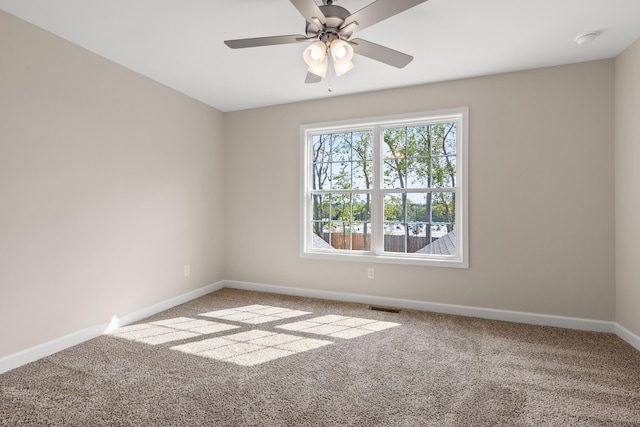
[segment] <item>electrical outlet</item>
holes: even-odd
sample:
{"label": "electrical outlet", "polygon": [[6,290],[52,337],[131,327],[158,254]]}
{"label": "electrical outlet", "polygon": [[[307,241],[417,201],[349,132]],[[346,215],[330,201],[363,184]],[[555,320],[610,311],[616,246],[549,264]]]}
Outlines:
{"label": "electrical outlet", "polygon": [[190,265],[185,265],[184,268],[184,276],[186,277],[190,276]]}
{"label": "electrical outlet", "polygon": [[375,277],[375,273],[374,268],[368,268],[367,271],[367,277],[370,279],[374,279]]}

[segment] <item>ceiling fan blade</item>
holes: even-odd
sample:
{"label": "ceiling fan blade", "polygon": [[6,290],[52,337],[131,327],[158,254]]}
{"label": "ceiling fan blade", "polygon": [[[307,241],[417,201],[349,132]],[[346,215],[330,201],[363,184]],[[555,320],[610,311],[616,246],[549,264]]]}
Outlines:
{"label": "ceiling fan blade", "polygon": [[241,48],[256,47],[303,42],[308,40],[308,37],[303,35],[285,35],[283,36],[276,36],[229,40],[225,40],[224,43],[229,47],[234,49]]}
{"label": "ceiling fan blade", "polygon": [[353,30],[361,31],[365,28],[427,1],[428,0],[377,0],[347,17],[343,23],[342,28],[356,21],[357,25]]}
{"label": "ceiling fan blade", "polygon": [[314,0],[291,0],[291,2],[298,10],[303,16],[308,23],[313,23],[315,18],[320,21],[320,23],[324,25],[326,22],[326,18],[321,10]]}
{"label": "ceiling fan blade", "polygon": [[309,84],[312,83],[317,83],[321,81],[322,81],[322,77],[319,76],[310,72],[308,72],[305,79],[305,83]]}
{"label": "ceiling fan blade", "polygon": [[414,59],[412,56],[362,39],[354,39],[348,41],[352,46],[355,53],[359,54],[378,61],[399,68],[403,68]]}

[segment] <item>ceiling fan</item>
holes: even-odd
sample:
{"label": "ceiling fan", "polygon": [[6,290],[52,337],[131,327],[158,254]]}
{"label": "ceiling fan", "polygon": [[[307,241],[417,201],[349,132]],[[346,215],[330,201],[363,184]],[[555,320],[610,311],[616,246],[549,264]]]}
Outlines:
{"label": "ceiling fan", "polygon": [[354,31],[361,30],[397,14],[427,1],[428,0],[377,0],[352,14],[346,9],[333,3],[338,0],[323,0],[323,5],[319,5],[313,0],[290,0],[306,20],[306,35],[288,35],[229,40],[223,42],[232,49],[295,43],[313,41],[304,51],[303,58],[309,67],[305,83],[318,83],[326,74],[330,57],[336,73],[339,77],[353,68],[352,58],[355,53],[401,69],[413,60],[413,56],[358,38],[350,39]]}

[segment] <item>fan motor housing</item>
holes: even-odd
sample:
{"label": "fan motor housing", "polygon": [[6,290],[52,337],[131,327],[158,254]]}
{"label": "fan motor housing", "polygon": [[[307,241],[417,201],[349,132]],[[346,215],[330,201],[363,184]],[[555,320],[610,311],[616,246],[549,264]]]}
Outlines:
{"label": "fan motor housing", "polygon": [[326,22],[323,26],[318,26],[319,22],[307,22],[306,29],[306,33],[308,37],[318,36],[319,40],[326,41],[325,39],[348,38],[352,33],[343,33],[338,36],[338,29],[351,14],[348,10],[340,6],[329,4],[318,6],[326,18]]}

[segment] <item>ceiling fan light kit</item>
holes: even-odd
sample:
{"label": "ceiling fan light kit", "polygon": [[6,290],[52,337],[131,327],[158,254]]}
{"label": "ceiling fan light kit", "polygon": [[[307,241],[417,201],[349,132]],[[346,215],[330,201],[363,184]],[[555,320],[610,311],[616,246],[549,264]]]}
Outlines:
{"label": "ceiling fan light kit", "polygon": [[404,68],[414,57],[362,39],[350,39],[354,31],[360,30],[427,1],[428,0],[377,0],[352,14],[347,9],[333,4],[333,0],[323,0],[323,5],[319,6],[314,0],[290,0],[306,20],[305,35],[294,35],[263,37],[246,39],[226,40],[225,44],[233,49],[304,42],[311,40],[316,40],[303,51],[303,59],[308,66],[306,83],[316,83],[326,76],[330,55],[336,75],[340,76],[355,68],[352,59],[355,53],[397,68]]}
{"label": "ceiling fan light kit", "polygon": [[303,51],[303,58],[308,67],[308,72],[316,75],[320,77],[325,77],[328,67],[329,52],[330,52],[334,70],[337,76],[341,76],[355,67],[352,61],[353,53],[353,48],[343,40],[337,39],[332,41],[328,48],[324,41],[318,41],[313,43]]}

